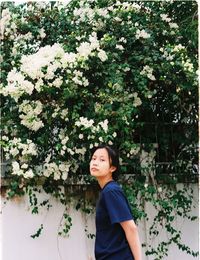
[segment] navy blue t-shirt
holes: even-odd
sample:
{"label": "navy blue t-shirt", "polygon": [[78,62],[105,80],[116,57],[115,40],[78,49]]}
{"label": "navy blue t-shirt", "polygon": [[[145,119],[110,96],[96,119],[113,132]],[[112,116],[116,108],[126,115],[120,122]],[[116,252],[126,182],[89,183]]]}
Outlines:
{"label": "navy blue t-shirt", "polygon": [[123,229],[120,224],[121,222],[133,219],[129,205],[127,200],[121,188],[115,181],[111,181],[105,185],[100,194],[100,197],[97,205],[96,212],[96,229],[95,252],[95,256],[97,260],[134,260],[131,250],[126,239],[125,233]]}

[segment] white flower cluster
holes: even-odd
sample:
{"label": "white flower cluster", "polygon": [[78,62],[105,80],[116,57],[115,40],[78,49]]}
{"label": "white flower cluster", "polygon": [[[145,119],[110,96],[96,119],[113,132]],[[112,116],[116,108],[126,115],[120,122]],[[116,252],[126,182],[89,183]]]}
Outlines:
{"label": "white flower cluster", "polygon": [[97,36],[96,32],[93,32],[89,37],[89,42],[82,42],[78,48],[77,46],[77,55],[80,57],[82,57],[87,60],[90,55],[94,55],[93,51],[97,50],[97,55],[102,62],[103,62],[108,59],[106,52],[104,50],[100,49],[100,44],[97,38]]}
{"label": "white flower cluster", "polygon": [[[42,47],[35,54],[22,56],[21,63],[22,63],[21,67],[21,71],[23,72],[31,78],[34,79],[38,79],[43,77],[46,79],[53,79],[54,77],[54,73],[56,69],[60,67],[60,63],[59,62],[55,62],[57,58],[62,57],[65,53],[62,47],[58,44],[53,44],[55,45]],[[46,67],[47,65],[47,73],[45,74],[42,70],[42,68]]]}
{"label": "white flower cluster", "polygon": [[167,14],[160,14],[161,20],[165,21],[165,22],[169,23],[170,28],[173,29],[177,29],[180,27],[176,24],[178,23],[175,23],[171,22],[171,18],[169,18]]}
{"label": "white flower cluster", "polygon": [[184,70],[188,71],[189,72],[193,72],[194,71],[194,67],[191,61],[191,59],[187,58],[189,59],[184,60],[183,58],[182,60],[182,64],[184,68]]}
{"label": "white flower cluster", "polygon": [[35,156],[38,154],[37,147],[32,141],[32,140],[28,139],[27,138],[26,143],[23,143],[21,139],[22,138],[17,138],[15,137],[11,140],[9,140],[7,136],[3,136],[2,138],[6,143],[5,147],[3,147],[5,154],[5,158],[8,160],[13,157],[14,159],[17,155],[18,156],[20,161],[22,162],[26,162],[30,158],[33,156]]}
{"label": "white flower cluster", "polygon": [[174,63],[173,59],[178,52],[180,55],[179,57],[181,58],[181,63],[185,71],[192,72],[194,72],[194,66],[190,58],[189,59],[185,53],[179,53],[186,50],[186,47],[181,44],[177,44],[179,45],[172,46],[171,49],[167,48],[169,49],[160,48],[160,50],[163,54],[162,57],[166,59],[168,61],[170,61],[170,63],[173,67]]}
{"label": "white flower cluster", "polygon": [[[122,2],[118,1],[112,6],[114,7],[118,7],[117,8],[122,10],[125,11],[129,12],[133,10],[135,12],[140,12],[141,8],[142,7],[138,4],[134,2],[135,3],[127,2]],[[146,8],[145,6],[145,10],[147,10]],[[116,10],[114,8],[112,9]],[[118,13],[118,10],[117,11]]]}
{"label": "white flower cluster", "polygon": [[163,48],[160,48],[160,50],[163,54],[162,53],[162,57],[168,61],[172,61],[174,58],[175,57],[174,54],[169,53],[168,51]]}
{"label": "white flower cluster", "polygon": [[[67,144],[69,140],[69,136],[67,135],[66,134],[64,129],[61,129],[59,134],[58,136],[60,140],[62,146],[60,152],[61,155],[65,155],[67,153],[71,155],[72,156],[76,155],[75,154],[79,155],[79,160],[82,160],[83,159],[86,152],[86,148],[84,147],[81,148],[73,147],[73,149],[72,149],[68,147],[67,148]],[[83,134],[79,134],[79,139],[83,139]]]}
{"label": "white flower cluster", "polygon": [[16,37],[16,30],[17,28],[15,24],[12,20],[12,15],[8,8],[7,9],[3,9],[2,11],[0,23],[0,39],[3,39],[5,35],[6,36],[10,35],[10,38],[13,39]]}
{"label": "white flower cluster", "polygon": [[41,114],[43,106],[41,102],[39,101],[32,101],[24,100],[19,106],[19,112],[22,112],[19,117],[22,119],[21,122],[21,124],[34,131],[36,131],[44,126],[43,122],[42,122],[38,116]]}
{"label": "white flower cluster", "polygon": [[128,154],[127,152],[127,157],[130,158],[132,158],[138,154],[140,150],[140,146],[134,146],[136,147],[132,147],[130,151],[129,152]]}
{"label": "white flower cluster", "polygon": [[58,117],[58,116],[62,119],[66,121],[70,120],[68,118],[68,109],[62,109],[57,105],[56,104],[56,108],[55,108],[53,113],[52,116],[54,118]]}
{"label": "white flower cluster", "polygon": [[161,20],[162,20],[169,23],[171,21],[171,17],[170,19],[167,14],[160,14]]}
{"label": "white flower cluster", "polygon": [[173,29],[178,29],[179,27],[177,23],[169,23],[170,28]]}
{"label": "white flower cluster", "polygon": [[48,177],[53,176],[54,180],[61,180],[59,179],[65,180],[67,179],[71,164],[67,162],[62,162],[58,165],[54,162],[45,162],[43,166],[43,171],[42,169],[43,176]]}
{"label": "white flower cluster", "polygon": [[116,44],[116,49],[123,50],[124,50],[124,47],[120,44]]}
{"label": "white flower cluster", "polygon": [[[97,147],[99,144],[99,142],[94,142],[96,143],[91,143],[89,147],[91,150],[93,147]],[[110,139],[108,142],[107,140],[108,145],[113,145],[113,143]],[[100,137],[99,140],[101,143],[104,141],[102,137]],[[120,162],[120,164],[121,164],[121,163]]]}
{"label": "white flower cluster", "polygon": [[75,8],[74,13],[73,11],[74,16],[78,18],[79,19],[75,22],[78,24],[80,22],[84,22],[82,21],[89,20],[91,23],[94,19],[95,15],[101,16],[102,17],[107,18],[109,17],[108,10],[105,8],[91,8],[89,2],[85,1],[80,1],[79,6],[80,4],[80,8]]}
{"label": "white flower cluster", "polygon": [[[75,8],[75,9],[73,13],[74,16],[78,17],[78,21],[80,21],[80,22],[85,20],[86,18],[90,21],[92,21],[95,15],[95,13],[94,9],[93,9],[88,6],[83,6],[85,7]],[[81,7],[81,3],[80,1],[80,5]]]}
{"label": "white flower cluster", "polygon": [[37,37],[42,39],[46,37],[46,34],[44,28],[41,28],[39,31],[39,37]]}
{"label": "white flower cluster", "polygon": [[8,83],[6,87],[5,87],[1,90],[2,94],[6,96],[9,95],[17,102],[20,97],[25,93],[31,95],[33,91],[34,87],[34,86],[30,81],[26,80],[25,79],[24,75],[20,72],[17,72],[16,69],[13,69],[12,71],[8,73],[7,80]]}
{"label": "white flower cluster", "polygon": [[182,50],[183,50],[187,49],[181,44],[177,44],[179,45],[175,45],[173,49],[174,52],[178,52]]}
{"label": "white flower cluster", "polygon": [[32,169],[27,169],[28,167],[28,165],[24,163],[25,164],[22,164],[21,168],[20,165],[17,161],[13,161],[15,162],[12,162],[12,170],[11,174],[14,175],[22,176],[26,179],[35,177],[34,176],[34,173]]}
{"label": "white flower cluster", "polygon": [[156,80],[155,76],[153,74],[153,70],[150,66],[146,65],[142,68],[144,69],[140,72],[141,75],[145,75],[150,79],[154,81],[155,80]]}
{"label": "white flower cluster", "polygon": [[99,50],[98,55],[99,59],[103,62],[107,60],[108,58],[108,57],[105,51],[103,50]]}
{"label": "white flower cluster", "polygon": [[75,123],[75,125],[79,127],[83,126],[85,128],[89,128],[93,126],[94,122],[94,120],[90,119],[89,121],[88,118],[84,117],[80,117],[78,122],[77,120]]}
{"label": "white flower cluster", "polygon": [[91,128],[92,133],[99,132],[101,127],[106,134],[108,130],[108,121],[106,118],[104,121],[100,122],[95,126],[92,124],[94,124],[94,120],[90,119],[89,121],[86,117],[80,117],[78,122],[77,120],[75,123],[75,125],[79,127],[83,126],[85,128]]}
{"label": "white flower cluster", "polygon": [[[87,60],[91,56],[95,55],[103,62],[108,59],[106,52],[100,48],[100,44],[97,38],[97,35],[94,31],[89,37],[89,42],[82,42],[78,48],[77,46],[77,53],[66,53],[63,48],[60,44],[55,44],[51,46],[48,45],[39,49],[36,53],[29,55],[23,55],[21,59],[21,64],[20,71],[18,71],[14,68],[13,70],[8,73],[7,80],[8,84],[2,88],[1,92],[5,95],[9,95],[17,101],[23,94],[27,94],[31,95],[35,88],[39,93],[44,85],[44,80],[49,87],[53,87],[60,88],[63,83],[63,77],[57,77],[56,74],[57,68],[62,70],[66,69],[69,76],[74,83],[78,85],[88,86],[89,84],[88,80],[83,76],[83,72],[76,69],[72,70],[77,66],[79,60]],[[27,76],[33,80],[35,80],[34,84],[29,80],[25,78]]]}
{"label": "white flower cluster", "polygon": [[[20,34],[15,37],[12,50],[12,55],[15,57],[18,53],[19,51],[20,53],[20,48],[24,48],[23,49],[27,48],[27,41],[29,41],[33,39],[33,36],[31,32],[29,32],[25,34],[24,35]],[[12,65],[14,64],[12,61]]]}
{"label": "white flower cluster", "polygon": [[98,126],[101,126],[105,133],[107,133],[108,129],[108,120],[106,119],[103,121],[98,123],[97,128],[97,132],[99,130]]}
{"label": "white flower cluster", "polygon": [[85,87],[89,85],[89,81],[83,76],[83,72],[76,70],[74,72],[75,76],[71,79],[78,85],[83,85]]}
{"label": "white flower cluster", "polygon": [[142,38],[145,39],[150,38],[151,35],[148,33],[143,29],[142,30],[138,29],[136,31],[136,37],[135,35],[136,39]]}
{"label": "white flower cluster", "polygon": [[136,93],[133,93],[134,100],[133,105],[135,107],[140,106],[142,103],[141,99],[138,97],[138,93],[134,92]]}
{"label": "white flower cluster", "polygon": [[69,138],[67,134],[66,136],[64,129],[61,129],[59,134],[58,136],[61,142],[62,147],[60,151],[61,156],[62,155],[65,155],[67,148],[67,146],[66,145],[69,140]]}

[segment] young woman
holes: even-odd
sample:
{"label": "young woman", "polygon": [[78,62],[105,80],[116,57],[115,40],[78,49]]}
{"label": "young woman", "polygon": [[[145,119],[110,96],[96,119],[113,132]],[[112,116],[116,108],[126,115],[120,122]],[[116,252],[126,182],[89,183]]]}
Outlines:
{"label": "young woman", "polygon": [[120,186],[114,181],[119,168],[119,158],[117,152],[112,147],[105,145],[101,145],[93,149],[90,164],[90,174],[96,178],[101,188],[100,196],[96,210],[96,229],[95,252],[95,256],[97,260],[141,260],[141,247],[137,228],[134,222],[128,202]]}

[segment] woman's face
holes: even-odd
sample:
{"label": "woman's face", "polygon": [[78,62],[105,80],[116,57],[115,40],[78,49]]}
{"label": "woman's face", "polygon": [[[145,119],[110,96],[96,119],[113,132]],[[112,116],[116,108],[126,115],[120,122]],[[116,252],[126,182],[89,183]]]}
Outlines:
{"label": "woman's face", "polygon": [[112,172],[115,171],[116,167],[112,166],[111,165],[110,159],[107,150],[104,148],[100,148],[96,150],[93,155],[90,162],[90,172],[92,176],[97,177],[103,177],[108,175],[112,175]]}

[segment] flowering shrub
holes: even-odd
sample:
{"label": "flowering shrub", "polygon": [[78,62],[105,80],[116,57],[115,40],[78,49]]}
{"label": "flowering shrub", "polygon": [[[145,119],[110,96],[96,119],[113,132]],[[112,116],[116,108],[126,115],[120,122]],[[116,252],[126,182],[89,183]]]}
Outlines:
{"label": "flowering shrub", "polygon": [[[184,174],[192,171],[197,158],[195,150],[197,142],[196,131],[198,105],[197,98],[197,36],[185,32],[182,10],[187,10],[186,15],[193,33],[196,29],[196,20],[191,20],[197,8],[196,2],[153,2],[73,0],[67,5],[59,2],[31,2],[17,6],[10,3],[3,3],[1,23],[2,52],[0,57],[2,70],[1,92],[2,96],[2,144],[4,159],[7,163],[6,177],[11,177],[11,184],[6,195],[11,197],[29,192],[42,179],[40,183],[47,192],[59,197],[61,202],[67,204],[59,188],[71,179],[77,180],[84,175],[85,181],[92,182],[88,173],[88,166],[91,148],[103,142],[116,145],[120,152],[121,173],[138,174],[141,192],[151,192],[147,188],[150,181],[156,195],[161,193],[157,183],[160,178],[159,169],[153,165],[157,162],[173,162],[171,170],[179,174]],[[165,124],[174,125],[173,149],[170,145],[169,136],[160,126]],[[188,164],[188,154],[185,150],[189,151],[194,164]],[[138,212],[134,214],[140,218],[146,215]],[[156,133],[150,128],[151,123],[155,126]],[[159,249],[151,254],[161,254]],[[171,242],[180,243],[172,238]],[[167,229],[173,235],[173,229]],[[69,216],[65,214],[70,223]]]}

